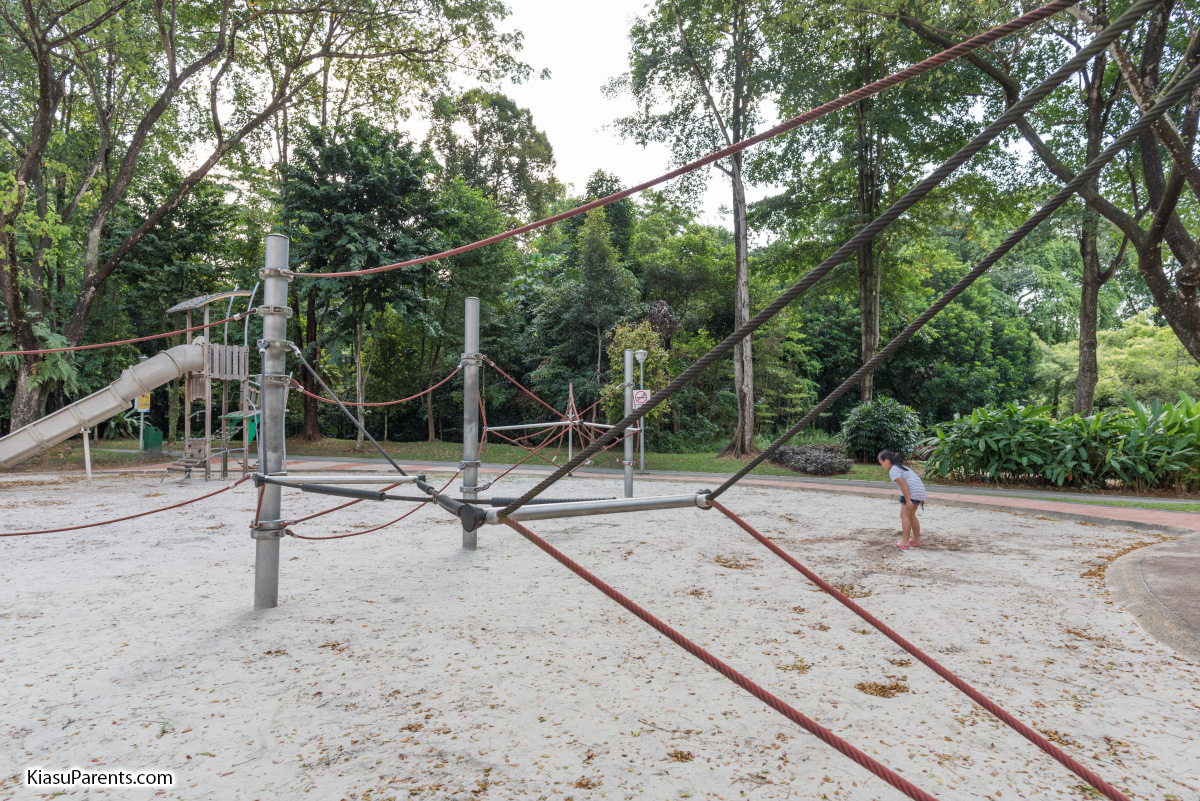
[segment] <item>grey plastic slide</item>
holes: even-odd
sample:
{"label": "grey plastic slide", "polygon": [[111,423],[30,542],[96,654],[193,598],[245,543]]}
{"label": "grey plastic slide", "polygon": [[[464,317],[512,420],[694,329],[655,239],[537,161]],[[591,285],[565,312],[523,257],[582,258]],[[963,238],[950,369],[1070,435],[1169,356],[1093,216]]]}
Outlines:
{"label": "grey plastic slide", "polygon": [[200,372],[203,368],[203,340],[199,338],[192,344],[175,346],[124,370],[119,378],[106,387],[0,439],[0,466],[10,468],[50,447],[102,422],[129,408],[135,398],[189,372]]}

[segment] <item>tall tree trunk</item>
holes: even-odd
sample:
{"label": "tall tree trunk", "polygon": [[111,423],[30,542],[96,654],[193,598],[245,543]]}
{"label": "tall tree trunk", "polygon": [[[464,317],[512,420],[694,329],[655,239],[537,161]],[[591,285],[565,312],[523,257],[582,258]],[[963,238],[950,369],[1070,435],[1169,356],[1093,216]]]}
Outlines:
{"label": "tall tree trunk", "polygon": [[1098,379],[1097,337],[1098,319],[1098,297],[1101,286],[1101,275],[1097,237],[1094,227],[1094,221],[1089,220],[1084,223],[1080,238],[1080,251],[1082,258],[1082,274],[1079,319],[1079,339],[1078,374],[1073,411],[1082,415],[1089,415],[1093,409],[1095,389]]}
{"label": "tall tree trunk", "polygon": [[[432,392],[427,392],[424,398],[427,417],[427,441],[432,442],[436,441],[435,421],[433,411],[432,396]],[[440,355],[441,343],[439,342],[435,348],[432,356],[427,384],[427,389],[431,388],[434,382],[437,360]]]}
{"label": "tall tree trunk", "polygon": [[[748,336],[734,347],[734,380],[738,415],[737,424],[732,440],[720,455],[742,458],[754,455],[759,451],[754,442],[755,419],[754,398],[754,376],[752,356],[752,338]],[[742,173],[742,160],[740,152],[731,158],[731,177],[733,199],[735,258],[735,281],[734,326],[739,327],[748,322],[750,308],[748,266],[748,232],[746,199]]]}
{"label": "tall tree trunk", "polygon": [[[872,137],[867,118],[870,107],[869,101],[863,100],[855,105],[856,123],[856,156],[857,166],[856,203],[860,224],[865,225],[877,216],[880,163],[882,144]],[[877,246],[873,240],[861,246],[856,254],[859,286],[861,357],[864,364],[876,354],[880,337],[880,278],[881,264],[877,258]],[[860,64],[860,79],[865,86],[873,77],[872,47],[864,23],[860,27],[860,41],[858,49]],[[860,400],[865,403],[873,400],[874,386],[874,373],[870,372],[860,382]]]}
{"label": "tall tree trunk", "polygon": [[38,418],[41,407],[44,388],[32,381],[33,375],[32,370],[25,360],[21,360],[18,364],[15,385],[15,392],[11,407],[11,417],[10,432],[35,422]]}

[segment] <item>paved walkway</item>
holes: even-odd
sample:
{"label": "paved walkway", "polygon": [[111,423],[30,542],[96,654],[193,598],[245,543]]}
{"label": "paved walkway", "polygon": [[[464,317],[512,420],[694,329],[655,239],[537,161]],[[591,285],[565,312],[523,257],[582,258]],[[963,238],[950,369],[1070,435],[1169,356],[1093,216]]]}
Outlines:
{"label": "paved walkway", "polygon": [[[1071,494],[1061,493],[962,487],[931,487],[927,495],[930,503],[988,509],[1060,519],[1084,521],[1182,535],[1180,539],[1135,551],[1114,562],[1108,572],[1108,585],[1115,599],[1131,612],[1151,635],[1193,660],[1200,662],[1200,569],[1200,514],[1130,507],[1084,504],[1055,500]],[[798,477],[750,475],[741,481],[745,485],[877,497],[896,497],[897,491],[891,483]],[[385,472],[389,467],[382,458],[300,457],[287,461],[288,472],[305,473],[322,471]],[[651,471],[635,475],[635,482],[697,482],[697,488],[716,485],[720,474]],[[408,472],[432,471],[453,472],[459,467],[453,462],[401,462],[401,466]],[[618,469],[586,468],[576,471],[579,477],[620,479],[623,474]],[[543,476],[552,471],[550,467],[523,465],[508,475]],[[481,475],[498,475],[510,466],[484,463],[480,468]],[[115,469],[111,472],[163,471],[165,464]],[[219,460],[213,461],[219,476]],[[1146,498],[1157,503],[1162,499]]]}

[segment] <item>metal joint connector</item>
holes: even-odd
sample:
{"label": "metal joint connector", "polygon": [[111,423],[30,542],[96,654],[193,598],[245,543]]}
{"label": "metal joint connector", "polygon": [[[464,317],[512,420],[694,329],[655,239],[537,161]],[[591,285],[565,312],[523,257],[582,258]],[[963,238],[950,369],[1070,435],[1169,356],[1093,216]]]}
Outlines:
{"label": "metal joint connector", "polygon": [[486,358],[480,353],[464,353],[461,354],[459,366],[482,366]]}
{"label": "metal joint connector", "polygon": [[259,316],[275,314],[282,315],[286,318],[290,318],[294,315],[292,308],[288,306],[270,306],[264,305],[257,307],[256,311]]}
{"label": "metal joint connector", "polygon": [[257,525],[250,526],[250,533],[251,539],[258,540],[280,539],[286,535],[291,534],[286,528],[292,521],[284,520],[276,520],[272,521],[259,521]]}
{"label": "metal joint connector", "polygon": [[473,487],[463,486],[461,489],[462,492],[482,492],[487,490],[492,486],[493,482],[489,481]]}
{"label": "metal joint connector", "polygon": [[287,340],[257,340],[257,348],[260,352],[268,350],[292,350],[292,343]]}
{"label": "metal joint connector", "polygon": [[471,466],[478,467],[482,464],[480,460],[476,460],[470,461],[464,460],[459,462],[459,469],[462,470]]}
{"label": "metal joint connector", "polygon": [[264,267],[259,270],[258,274],[261,280],[272,277],[276,277],[283,278],[289,282],[293,280],[295,274],[288,270],[283,268]]}
{"label": "metal joint connector", "polygon": [[631,466],[635,464],[635,460],[621,460],[621,465]]}
{"label": "metal joint connector", "polygon": [[290,376],[286,374],[264,374],[262,377],[262,381],[264,385],[275,384],[290,386],[292,380]]}

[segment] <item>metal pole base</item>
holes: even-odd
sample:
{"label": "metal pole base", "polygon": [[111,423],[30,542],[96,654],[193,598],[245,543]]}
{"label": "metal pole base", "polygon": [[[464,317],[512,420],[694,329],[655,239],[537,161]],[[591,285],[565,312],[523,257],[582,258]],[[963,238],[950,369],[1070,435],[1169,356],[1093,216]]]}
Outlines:
{"label": "metal pole base", "polygon": [[278,606],[280,540],[277,538],[256,540],[256,550],[254,604],[255,610],[274,608]]}

